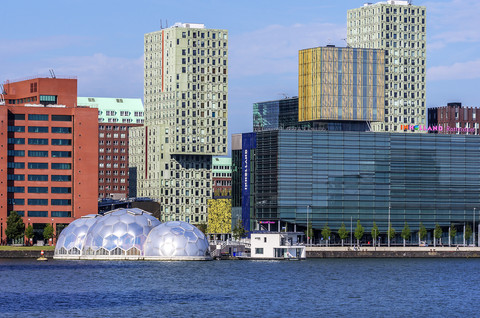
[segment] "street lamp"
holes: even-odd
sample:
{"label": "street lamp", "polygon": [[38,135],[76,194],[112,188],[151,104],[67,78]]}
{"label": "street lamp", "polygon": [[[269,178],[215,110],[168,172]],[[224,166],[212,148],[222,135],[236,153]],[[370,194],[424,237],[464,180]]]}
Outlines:
{"label": "street lamp", "polygon": [[307,246],[308,246],[310,238],[309,220],[309,209],[310,205],[305,206],[307,207],[307,213],[306,217],[307,221]]}

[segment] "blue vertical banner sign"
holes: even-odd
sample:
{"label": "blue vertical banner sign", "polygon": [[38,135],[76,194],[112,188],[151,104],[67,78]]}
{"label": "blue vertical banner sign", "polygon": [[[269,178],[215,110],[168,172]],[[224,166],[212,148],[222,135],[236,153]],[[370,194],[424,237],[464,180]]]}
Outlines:
{"label": "blue vertical banner sign", "polygon": [[251,208],[250,204],[251,200],[250,190],[251,176],[251,151],[256,148],[256,133],[246,133],[242,135],[242,224],[245,230],[248,232],[251,230],[250,226],[251,212]]}

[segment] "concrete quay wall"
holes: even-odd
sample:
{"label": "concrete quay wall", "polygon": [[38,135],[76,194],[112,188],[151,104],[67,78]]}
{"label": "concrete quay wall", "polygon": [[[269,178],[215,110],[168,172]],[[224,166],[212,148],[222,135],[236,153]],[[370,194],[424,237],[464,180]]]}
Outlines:
{"label": "concrete quay wall", "polygon": [[386,247],[380,247],[376,249],[371,247],[354,249],[347,247],[342,248],[336,247],[307,247],[306,250],[307,258],[480,258],[480,248],[468,247],[461,247],[457,249],[456,247],[441,247],[437,248],[429,247],[394,247],[390,248]]}
{"label": "concrete quay wall", "polygon": [[[41,251],[35,250],[1,250],[0,253],[0,258],[12,259],[19,258],[39,258],[41,255]],[[53,258],[54,252],[53,250],[47,250],[45,251],[44,252],[44,256],[49,259]]]}

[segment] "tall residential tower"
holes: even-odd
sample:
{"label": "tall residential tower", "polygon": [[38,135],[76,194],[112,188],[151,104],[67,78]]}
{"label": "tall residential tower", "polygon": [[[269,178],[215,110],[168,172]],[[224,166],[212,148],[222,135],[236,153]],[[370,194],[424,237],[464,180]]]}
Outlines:
{"label": "tall residential tower", "polygon": [[228,35],[227,30],[208,29],[202,24],[177,23],[169,28],[146,34],[144,38],[145,55],[144,80],[145,127],[132,128],[130,138],[130,167],[137,167],[137,176],[138,196],[152,197],[162,204],[162,221],[179,220],[195,223],[207,221],[207,201],[212,195],[212,156],[227,155],[227,102],[228,88],[227,65]]}
{"label": "tall residential tower", "polygon": [[363,7],[349,10],[347,14],[347,42],[350,47],[360,48],[386,49],[385,85],[385,115],[384,122],[372,124],[372,128],[376,131],[401,131],[401,125],[426,125],[425,93],[426,73],[426,7],[411,5],[411,1],[389,0],[374,4],[366,3]]}

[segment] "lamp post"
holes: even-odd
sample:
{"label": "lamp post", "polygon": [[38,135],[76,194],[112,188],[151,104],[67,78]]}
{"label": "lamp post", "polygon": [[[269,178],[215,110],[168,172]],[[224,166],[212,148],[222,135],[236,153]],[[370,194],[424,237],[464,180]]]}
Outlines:
{"label": "lamp post", "polygon": [[52,237],[50,238],[51,242],[52,247],[53,245],[53,243],[54,231],[55,233],[54,228],[54,220],[52,217]]}
{"label": "lamp post", "polygon": [[387,230],[388,246],[389,248],[390,246],[390,205],[389,208],[388,219]]}
{"label": "lamp post", "polygon": [[307,223],[307,246],[308,246],[310,238],[309,223],[309,209],[310,205],[305,206],[307,207],[307,213],[306,217]]}
{"label": "lamp post", "polygon": [[474,248],[476,246],[475,241],[475,222],[476,208],[474,208],[473,217],[473,224],[472,228],[473,232],[473,244]]}
{"label": "lamp post", "polygon": [[352,221],[353,223],[352,218],[351,216],[351,230],[350,232],[351,236],[350,234],[351,238],[351,248],[353,244],[353,225]]}

